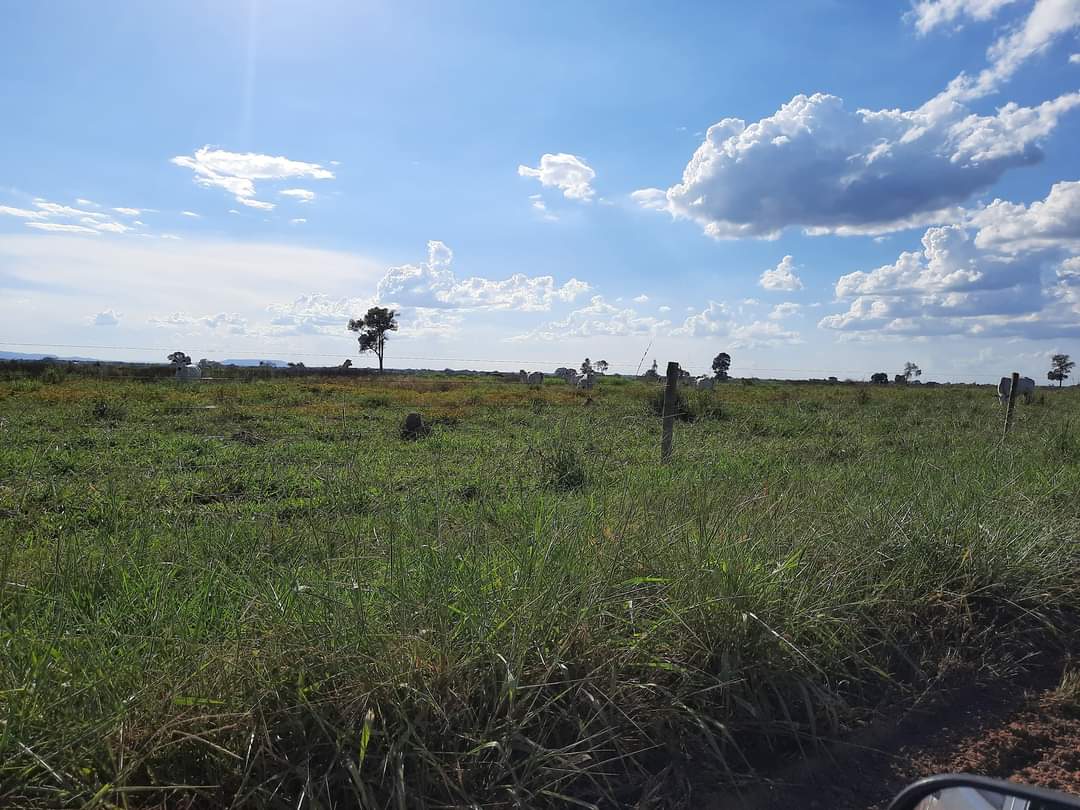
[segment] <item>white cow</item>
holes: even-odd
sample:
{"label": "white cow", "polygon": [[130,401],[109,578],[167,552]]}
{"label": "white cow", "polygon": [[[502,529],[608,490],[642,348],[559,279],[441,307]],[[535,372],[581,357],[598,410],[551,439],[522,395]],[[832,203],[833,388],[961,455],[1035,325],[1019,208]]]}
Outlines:
{"label": "white cow", "polygon": [[197,366],[191,365],[186,365],[182,366],[177,366],[175,376],[178,381],[196,381],[201,379],[202,373],[201,369]]}
{"label": "white cow", "polygon": [[[1031,403],[1033,399],[1035,390],[1035,382],[1032,378],[1026,377],[1022,377],[1018,379],[1017,392],[1017,396],[1022,395],[1026,403]],[[1009,399],[1012,380],[1011,377],[1001,377],[997,390],[1001,405],[1007,405]]]}
{"label": "white cow", "polygon": [[696,379],[694,384],[697,389],[704,390],[713,390],[715,383],[715,378],[707,376],[703,376]]}

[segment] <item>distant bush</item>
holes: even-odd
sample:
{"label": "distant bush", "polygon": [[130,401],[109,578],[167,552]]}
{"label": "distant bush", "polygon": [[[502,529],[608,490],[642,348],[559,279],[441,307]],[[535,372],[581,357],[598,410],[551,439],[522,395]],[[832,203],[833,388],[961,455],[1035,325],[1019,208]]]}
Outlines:
{"label": "distant bush", "polygon": [[56,365],[50,365],[46,367],[41,376],[41,380],[45,383],[50,384],[57,384],[61,383],[65,380],[66,375],[63,369]]}

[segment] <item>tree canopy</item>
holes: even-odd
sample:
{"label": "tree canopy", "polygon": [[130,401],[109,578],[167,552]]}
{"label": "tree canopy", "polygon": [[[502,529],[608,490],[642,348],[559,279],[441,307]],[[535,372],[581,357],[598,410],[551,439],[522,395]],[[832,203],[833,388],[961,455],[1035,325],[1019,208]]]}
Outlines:
{"label": "tree canopy", "polygon": [[725,380],[729,379],[729,371],[731,363],[731,358],[729,354],[725,352],[721,352],[713,359],[711,368],[717,380]]}
{"label": "tree canopy", "polygon": [[381,307],[371,307],[362,319],[349,319],[348,329],[358,333],[359,352],[373,351],[379,360],[379,371],[383,372],[385,348],[388,332],[397,331],[398,325],[396,320],[397,314],[394,310]]}
{"label": "tree canopy", "polygon": [[1051,359],[1052,369],[1047,373],[1047,378],[1052,381],[1057,381],[1060,387],[1065,379],[1069,377],[1070,373],[1075,366],[1075,362],[1071,360],[1069,355],[1065,354],[1054,354]]}

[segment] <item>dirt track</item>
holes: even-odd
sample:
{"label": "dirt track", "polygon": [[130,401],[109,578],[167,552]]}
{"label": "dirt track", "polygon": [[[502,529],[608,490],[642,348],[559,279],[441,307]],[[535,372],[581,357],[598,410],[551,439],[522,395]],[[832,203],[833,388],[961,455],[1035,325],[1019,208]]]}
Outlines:
{"label": "dirt track", "polygon": [[1073,682],[1071,690],[1061,690],[1060,671],[1030,678],[1024,683],[960,689],[939,705],[910,712],[899,722],[838,747],[810,762],[804,762],[783,770],[768,786],[740,797],[716,798],[709,806],[767,810],[786,808],[820,808],[824,810],[862,810],[884,807],[904,785],[927,775],[962,772],[1015,780],[1080,795],[1080,677]]}

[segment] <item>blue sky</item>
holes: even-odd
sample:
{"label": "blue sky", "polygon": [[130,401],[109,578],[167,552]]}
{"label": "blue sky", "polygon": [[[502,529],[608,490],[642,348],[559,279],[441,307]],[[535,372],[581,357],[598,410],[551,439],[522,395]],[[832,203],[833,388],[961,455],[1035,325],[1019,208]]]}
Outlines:
{"label": "blue sky", "polygon": [[[619,371],[634,371],[644,353],[703,372],[717,351],[731,352],[736,375],[861,377],[914,360],[934,379],[992,379],[1015,368],[1042,379],[1051,351],[1080,352],[1080,0],[922,0],[910,2],[693,3],[256,2],[38,3],[7,6],[0,41],[0,348],[150,360],[175,347],[199,357],[263,357],[331,363],[357,354],[344,322],[378,302],[403,313],[387,357],[391,366],[549,368],[604,357]],[[133,348],[64,350],[65,345]]]}

